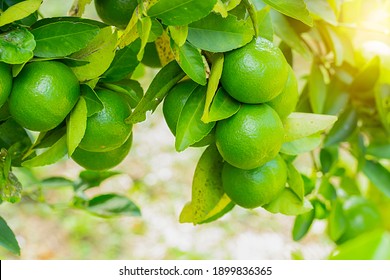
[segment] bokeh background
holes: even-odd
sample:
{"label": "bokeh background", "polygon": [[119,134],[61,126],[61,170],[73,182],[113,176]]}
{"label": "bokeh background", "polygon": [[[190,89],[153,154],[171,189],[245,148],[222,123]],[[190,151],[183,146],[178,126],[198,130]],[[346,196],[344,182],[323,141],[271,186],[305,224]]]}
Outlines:
{"label": "bokeh background", "polygon": [[[128,196],[141,208],[142,216],[105,219],[96,217],[82,211],[66,208],[73,192],[68,188],[45,192],[46,199],[54,206],[28,201],[13,205],[6,203],[0,205],[0,213],[15,233],[20,244],[22,253],[20,257],[11,254],[0,247],[0,259],[303,259],[325,259],[334,246],[324,233],[327,224],[316,220],[309,233],[301,242],[293,242],[291,234],[294,218],[282,215],[271,214],[261,209],[247,210],[236,207],[221,219],[210,224],[195,226],[191,224],[179,224],[179,217],[182,207],[191,197],[191,183],[196,164],[204,148],[190,148],[179,154],[174,149],[174,138],[165,124],[160,107],[153,115],[149,115],[147,121],[136,125],[133,130],[134,140],[132,149],[125,161],[115,169],[124,172],[104,182],[100,188],[89,190],[88,195],[95,195],[99,193],[115,192]],[[60,176],[75,180],[82,169],[71,160],[64,160],[58,164],[43,168],[38,168],[35,172],[37,177]],[[45,0],[40,11],[44,17],[65,15],[71,6],[73,0]],[[156,70],[147,68],[139,68],[136,75],[146,90]],[[87,9],[84,16],[97,19],[93,3]]]}

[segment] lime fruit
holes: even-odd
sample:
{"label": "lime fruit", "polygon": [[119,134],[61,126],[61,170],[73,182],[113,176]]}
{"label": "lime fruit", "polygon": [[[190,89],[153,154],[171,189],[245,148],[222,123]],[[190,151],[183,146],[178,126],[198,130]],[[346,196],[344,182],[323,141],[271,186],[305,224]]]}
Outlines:
{"label": "lime fruit", "polygon": [[83,138],[79,145],[79,148],[91,152],[104,152],[116,149],[123,145],[129,137],[132,131],[132,125],[126,124],[125,120],[131,113],[131,109],[125,97],[115,92],[104,89],[98,89],[96,92],[105,107],[102,110],[89,117],[88,116],[86,130]]}
{"label": "lime fruit", "polygon": [[72,159],[78,164],[86,169],[99,171],[100,170],[107,170],[112,168],[116,166],[122,162],[130,151],[132,144],[132,133],[127,140],[123,145],[118,148],[107,152],[91,152],[84,150],[80,148],[77,148],[72,155]]}
{"label": "lime fruit", "polygon": [[266,104],[251,105],[247,104],[242,104],[241,108],[236,114],[229,118],[218,122],[216,126],[216,143],[219,151],[225,161],[238,168],[245,169],[252,169],[260,166],[272,159],[278,154],[282,144],[284,136],[284,130],[282,122],[276,112],[271,107]]}
{"label": "lime fruit", "polygon": [[358,196],[353,196],[344,202],[343,207],[344,212],[347,222],[346,229],[343,234],[337,242],[339,244],[343,243],[348,240],[352,239],[368,231],[374,230],[382,225],[382,221],[381,216],[379,211],[373,203],[362,197]]}
{"label": "lime fruit", "polygon": [[276,157],[259,167],[249,170],[245,170],[237,168],[227,163],[224,164],[222,172],[222,184],[225,192],[233,202],[242,207],[247,208],[255,208],[269,203],[277,197],[280,192],[284,189],[287,178],[287,168],[283,159],[278,154]]}
{"label": "lime fruit", "polygon": [[2,62],[0,62],[0,107],[2,107],[6,101],[11,91],[12,87],[12,77],[11,70],[10,66]]}
{"label": "lime fruit", "polygon": [[163,114],[166,122],[173,135],[176,135],[176,127],[182,110],[186,102],[195,89],[197,88],[198,84],[191,80],[186,80],[176,84],[169,92],[165,98],[163,104]]}
{"label": "lime fruit", "polygon": [[289,72],[287,80],[285,85],[282,91],[278,96],[267,103],[270,106],[278,113],[282,121],[283,121],[294,111],[299,99],[298,86],[296,78],[293,70],[289,66]]}
{"label": "lime fruit", "polygon": [[75,105],[80,95],[80,88],[79,83],[76,77],[69,67],[62,63],[55,61],[42,61],[40,62],[33,62],[26,65],[14,80],[12,90],[9,99],[9,107],[12,117],[21,125],[27,129],[35,131],[47,131],[52,129],[59,125],[66,117]]}
{"label": "lime fruit", "polygon": [[121,29],[125,29],[132,16],[133,13],[138,4],[137,0],[95,0],[95,7],[98,15],[104,23],[115,26]]}
{"label": "lime fruit", "polygon": [[267,102],[275,98],[282,90],[287,81],[288,73],[288,64],[283,54],[280,49],[273,45],[273,43],[264,38],[258,37],[245,46],[226,53],[225,56],[223,70],[221,78],[221,82],[225,90],[234,98],[240,102],[254,104]]}

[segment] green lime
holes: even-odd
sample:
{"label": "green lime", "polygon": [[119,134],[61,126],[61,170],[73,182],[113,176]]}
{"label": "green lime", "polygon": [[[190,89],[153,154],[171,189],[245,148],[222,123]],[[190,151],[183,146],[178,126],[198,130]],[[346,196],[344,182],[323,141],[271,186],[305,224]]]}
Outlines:
{"label": "green lime", "polygon": [[283,159],[278,154],[276,157],[259,167],[249,170],[245,170],[237,168],[225,162],[222,172],[222,182],[225,193],[230,197],[230,199],[238,205],[245,208],[255,208],[269,203],[277,197],[280,192],[284,189],[287,178],[287,168]]}
{"label": "green lime", "polygon": [[125,119],[131,114],[131,109],[125,97],[115,92],[105,89],[98,89],[96,92],[105,107],[102,110],[87,118],[87,125],[84,137],[83,138],[79,145],[81,149],[92,152],[104,152],[116,149],[123,145],[129,137],[132,131],[132,125],[125,123]]}
{"label": "green lime", "polygon": [[121,29],[125,29],[132,16],[133,13],[138,4],[138,0],[95,0],[95,7],[98,15],[104,23],[115,26]]}
{"label": "green lime", "polygon": [[55,61],[41,61],[39,62],[33,62],[26,65],[14,80],[13,86],[9,100],[9,107],[12,117],[21,125],[27,129],[35,131],[47,131],[52,129],[59,125],[67,116],[77,102],[80,94],[80,88],[79,83],[76,77],[69,67],[62,63]]}
{"label": "green lime", "polygon": [[90,152],[77,147],[72,156],[72,159],[81,166],[89,170],[107,170],[112,168],[116,166],[122,162],[130,151],[132,144],[132,133],[125,143],[120,147],[107,152]]}
{"label": "green lime", "polygon": [[221,78],[221,82],[225,90],[234,98],[240,102],[254,104],[267,102],[273,99],[280,94],[286,83],[288,75],[288,69],[289,65],[280,49],[273,45],[273,43],[264,38],[259,37],[243,47],[236,49],[225,54],[223,70]]}
{"label": "green lime", "polygon": [[178,83],[171,89],[165,98],[163,104],[163,114],[166,122],[173,135],[176,135],[176,127],[182,110],[185,104],[189,97],[197,87],[198,84],[191,80],[186,80]]}
{"label": "green lime", "polygon": [[293,70],[289,66],[289,72],[286,84],[282,91],[278,96],[267,103],[270,106],[278,113],[282,121],[283,121],[294,111],[299,99],[298,86],[296,78]]}
{"label": "green lime", "polygon": [[11,70],[10,66],[2,62],[0,62],[0,106],[1,108],[6,101],[11,91],[12,87],[12,77]]}
{"label": "green lime", "polygon": [[218,122],[216,126],[216,142],[218,149],[225,161],[238,168],[245,169],[252,169],[260,166],[272,159],[279,153],[284,137],[284,127],[277,113],[269,106],[265,104],[252,105],[246,104],[242,104],[241,108],[236,114],[229,118]]}

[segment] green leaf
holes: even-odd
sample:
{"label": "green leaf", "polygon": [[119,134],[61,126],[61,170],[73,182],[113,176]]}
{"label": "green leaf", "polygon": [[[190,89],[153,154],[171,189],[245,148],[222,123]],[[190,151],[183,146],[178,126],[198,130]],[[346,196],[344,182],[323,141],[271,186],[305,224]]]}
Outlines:
{"label": "green leaf", "polygon": [[33,158],[22,163],[22,166],[27,167],[35,167],[48,165],[56,163],[58,161],[64,157],[67,153],[67,145],[66,136],[62,136],[52,147],[49,148],[41,154]]}
{"label": "green leaf", "polygon": [[266,7],[262,9],[257,12],[257,17],[258,27],[257,25],[258,35],[260,36],[267,39],[272,42],[274,33],[271,17],[269,11],[270,11],[269,6],[266,6]]}
{"label": "green leaf", "polygon": [[91,3],[93,1],[91,0],[74,0],[74,1],[70,10],[68,13],[69,15],[77,17],[81,17],[83,14],[85,10],[85,6]]}
{"label": "green leaf", "polygon": [[365,164],[363,166],[363,171],[364,173],[377,188],[377,189],[381,191],[385,196],[390,197],[390,172],[383,165],[378,162],[377,162],[370,160],[366,160]]}
{"label": "green leaf", "polygon": [[356,111],[351,105],[341,114],[338,120],[329,132],[326,137],[324,141],[324,146],[326,147],[337,144],[348,139],[356,129],[358,119]]}
{"label": "green leaf", "polygon": [[309,96],[311,107],[314,113],[320,114],[323,113],[325,101],[326,99],[326,85],[324,81],[324,77],[317,62],[313,62],[310,75],[309,78]]}
{"label": "green leaf", "polygon": [[11,171],[11,157],[7,150],[1,147],[0,152],[0,201],[7,201],[13,203],[19,202],[21,198],[22,186],[15,175]]}
{"label": "green leaf", "polygon": [[347,226],[347,220],[344,214],[344,213],[341,202],[337,199],[333,204],[331,208],[331,211],[328,220],[328,229],[329,235],[332,240],[337,241],[342,235],[345,231]]}
{"label": "green leaf", "polygon": [[284,125],[285,129],[285,142],[289,142],[312,135],[318,133],[323,132],[330,127],[337,121],[337,117],[329,115],[314,114],[308,113],[297,113],[295,112],[290,114],[286,120]]}
{"label": "green leaf", "polygon": [[299,172],[292,163],[287,163],[287,169],[288,173],[287,182],[289,187],[302,202],[304,199],[304,191],[305,193],[304,187],[304,183],[301,175]]}
{"label": "green leaf", "polygon": [[135,108],[143,97],[143,89],[138,81],[135,80],[125,79],[118,82],[107,84],[108,83],[103,84],[103,86],[113,91],[115,91],[124,94],[128,101],[131,107],[131,108]]}
{"label": "green leaf", "polygon": [[38,10],[42,2],[42,0],[26,0],[28,1],[23,1],[14,5],[10,7],[4,12],[0,14],[0,26],[4,26],[5,25],[16,21],[24,18],[28,16]]}
{"label": "green leaf", "polygon": [[223,160],[218,151],[215,145],[211,145],[203,153],[198,163],[194,174],[192,186],[192,198],[191,203],[186,205],[183,210],[180,219],[181,222],[192,222],[194,225],[213,221],[232,209],[234,205],[226,195],[223,190],[222,184],[221,171],[222,173]]}
{"label": "green leaf", "polygon": [[66,128],[65,126],[61,126],[49,131],[43,132],[40,133],[34,144],[34,149],[41,149],[48,148],[52,146],[61,138],[66,134]]}
{"label": "green leaf", "polygon": [[298,241],[302,239],[308,232],[314,220],[315,214],[315,212],[316,211],[312,210],[308,212],[303,214],[298,215],[295,220],[292,232],[293,238],[294,241]]}
{"label": "green leaf", "polygon": [[100,21],[92,20],[92,19],[76,17],[72,16],[62,16],[60,17],[53,17],[40,19],[40,20],[36,22],[32,25],[32,29],[36,29],[42,26],[58,22],[66,22],[83,23],[93,25],[102,28],[104,28],[110,26]]}
{"label": "green leaf", "polygon": [[78,102],[71,112],[69,118],[67,122],[67,146],[69,158],[71,156],[81,141],[84,136],[87,125],[87,116],[88,112],[86,102],[84,98],[80,97]]}
{"label": "green leaf", "polygon": [[291,189],[285,188],[279,196],[268,204],[262,207],[268,211],[272,213],[279,213],[287,215],[291,215],[296,216],[307,212],[313,209],[313,207],[310,202],[306,199],[302,201],[297,197]]}
{"label": "green leaf", "polygon": [[314,19],[323,20],[331,24],[336,26],[338,22],[337,21],[336,15],[334,11],[330,5],[327,0],[308,0],[310,1],[306,1],[306,3],[307,7],[311,14],[313,18]]}
{"label": "green leaf", "polygon": [[206,123],[210,122],[209,115],[210,107],[218,88],[220,79],[222,74],[223,67],[224,61],[224,55],[220,53],[216,53],[211,56],[212,62],[212,66],[210,72],[210,74],[207,87],[206,98],[203,115],[202,116],[202,121]]}
{"label": "green leaf", "polygon": [[168,27],[169,29],[170,36],[177,46],[181,47],[185,44],[188,34],[188,26],[186,25],[184,26],[170,26]]}
{"label": "green leaf", "polygon": [[212,52],[225,52],[244,46],[252,40],[254,33],[250,20],[238,20],[235,16],[229,15],[228,17],[224,18],[217,14],[211,13],[210,15],[200,20],[189,25],[189,31],[187,40],[196,47],[200,49]]}
{"label": "green leaf", "polygon": [[80,188],[82,186],[84,190],[98,186],[104,181],[114,176],[121,174],[120,172],[116,171],[94,171],[87,170],[80,172],[79,176],[81,180],[81,183],[79,184]]}
{"label": "green leaf", "polygon": [[80,92],[86,103],[88,115],[87,116],[89,117],[96,113],[100,111],[104,108],[104,106],[102,102],[93,89],[89,86],[85,84],[81,84],[80,87]]}
{"label": "green leaf", "polygon": [[160,0],[148,9],[147,13],[149,17],[156,17],[162,20],[165,25],[183,26],[200,19],[208,15],[212,10],[214,6],[217,2],[217,0],[204,0],[200,1],[196,0],[188,0],[183,2],[182,0]]}
{"label": "green leaf", "polygon": [[91,213],[103,217],[126,216],[140,216],[141,214],[140,210],[137,205],[134,204],[131,200],[124,196],[112,193],[108,193],[110,194],[105,194],[96,196],[89,200],[86,210]]}
{"label": "green leaf", "polygon": [[171,45],[176,60],[185,73],[195,82],[202,85],[206,85],[206,71],[203,59],[198,49],[197,49],[189,43],[187,41],[183,46],[179,47],[174,41]]}
{"label": "green leaf", "polygon": [[206,95],[206,87],[198,86],[192,93],[186,102],[180,114],[176,130],[176,137],[175,146],[177,151],[183,151],[191,145],[199,141],[209,134],[215,125],[215,122],[205,123],[201,120],[202,115],[204,110]]}
{"label": "green leaf", "polygon": [[282,147],[280,151],[282,153],[288,155],[297,155],[309,152],[317,148],[321,145],[322,142],[321,135],[318,133],[312,135],[292,141],[283,143]]}
{"label": "green leaf", "polygon": [[380,230],[376,230],[374,231],[368,232],[361,235],[344,243],[336,248],[331,254],[329,258],[332,260],[390,260],[390,233],[386,231]]}
{"label": "green leaf", "polygon": [[373,156],[377,158],[388,159],[390,159],[390,144],[384,144],[380,145],[369,145],[366,150],[366,154],[369,155]]}
{"label": "green leaf", "polygon": [[57,22],[41,26],[31,31],[34,36],[36,43],[36,47],[34,51],[34,55],[40,57],[64,57],[85,48],[90,41],[99,33],[99,29],[97,26],[79,22]]}
{"label": "green leaf", "polygon": [[71,55],[71,58],[73,58],[89,62],[88,64],[80,66],[71,66],[73,71],[81,82],[93,79],[98,77],[102,75],[109,67],[115,55],[115,47],[117,40],[117,36],[116,32],[112,32],[111,27],[107,27],[100,30],[99,34],[83,49]]}
{"label": "green leaf", "polygon": [[351,85],[350,86],[350,92],[358,96],[360,91],[361,92],[365,92],[370,90],[374,88],[375,85],[379,78],[380,72],[380,60],[378,56],[376,56],[370,60],[364,67],[355,77]]}
{"label": "green leaf", "polygon": [[107,70],[102,76],[102,81],[107,82],[115,82],[123,79],[130,75],[136,68],[139,64],[137,57],[137,55],[141,47],[141,40],[137,40],[129,45],[117,51],[113,60],[110,66]]}
{"label": "green leaf", "polygon": [[222,120],[230,117],[236,113],[237,113],[241,106],[241,104],[230,96],[223,88],[219,88],[215,96],[211,105],[208,117],[208,121],[211,122]]}
{"label": "green leaf", "polygon": [[258,27],[259,27],[257,15],[256,8],[252,1],[248,0],[242,0],[242,2],[246,9],[248,13],[251,20],[253,26],[255,38],[259,36]]}
{"label": "green leaf", "polygon": [[390,85],[388,84],[381,84],[375,91],[375,95],[376,107],[379,113],[380,118],[383,125],[386,129],[389,134],[390,132]]}
{"label": "green leaf", "polygon": [[144,17],[140,19],[139,20],[137,24],[138,33],[141,41],[141,46],[139,51],[137,55],[137,59],[140,61],[142,60],[144,53],[144,49],[149,40],[149,37],[152,26],[152,20],[148,17]]}
{"label": "green leaf", "polygon": [[2,34],[0,34],[0,61],[10,64],[22,64],[30,60],[33,56],[33,51],[36,45],[34,37],[27,29],[23,28],[18,28]]}
{"label": "green leaf", "polygon": [[40,186],[44,187],[45,188],[55,188],[70,187],[74,187],[74,183],[73,181],[63,177],[48,177],[50,178],[46,178],[41,181],[40,182]]}
{"label": "green leaf", "polygon": [[133,124],[144,121],[146,118],[146,112],[150,110],[154,111],[172,87],[180,80],[185,76],[185,74],[177,63],[176,61],[172,61],[162,68],[159,72],[154,78],[144,96],[134,110],[130,117],[126,119],[126,123]]}
{"label": "green leaf", "polygon": [[313,19],[312,19],[306,6],[306,4],[304,0],[293,0],[295,1],[287,0],[264,0],[262,1],[269,5],[273,8],[281,13],[301,21],[307,25],[312,26],[313,26]]}
{"label": "green leaf", "polygon": [[284,41],[284,42],[301,55],[308,60],[311,59],[312,55],[310,51],[301,38],[290,24],[286,18],[278,12],[271,10],[270,13],[273,25],[274,30],[276,35]]}
{"label": "green leaf", "polygon": [[15,235],[8,225],[4,219],[0,216],[0,246],[4,247],[5,248],[14,254],[19,255],[20,255],[20,248],[18,243],[15,237]]}

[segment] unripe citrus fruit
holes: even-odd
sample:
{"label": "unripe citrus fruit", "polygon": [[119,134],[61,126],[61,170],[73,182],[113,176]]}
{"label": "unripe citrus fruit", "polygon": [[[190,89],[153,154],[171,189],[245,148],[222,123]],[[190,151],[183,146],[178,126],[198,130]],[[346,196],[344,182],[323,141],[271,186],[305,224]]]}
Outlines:
{"label": "unripe citrus fruit", "polygon": [[133,13],[138,4],[137,0],[95,0],[95,7],[98,15],[104,23],[115,26],[121,29],[125,29],[132,16]]}
{"label": "unripe citrus fruit", "polygon": [[255,208],[269,203],[277,197],[280,192],[284,189],[287,178],[287,170],[286,165],[282,158],[278,155],[273,159],[261,166],[250,170],[245,170],[237,168],[225,162],[222,172],[222,182],[225,193],[230,197],[230,199],[238,205],[245,208]]}
{"label": "unripe citrus fruit", "polygon": [[191,80],[186,80],[181,82],[180,82],[173,87],[169,92],[165,98],[163,104],[163,114],[166,122],[173,135],[176,135],[176,128],[179,118],[181,112],[184,106],[190,95],[191,95],[198,85],[198,84]]}
{"label": "unripe citrus fruit", "polygon": [[260,166],[272,159],[278,154],[282,144],[284,136],[284,127],[277,113],[269,106],[265,104],[252,105],[246,104],[242,104],[241,108],[236,114],[229,118],[218,122],[216,126],[216,141],[217,147],[224,160],[235,167],[243,169],[252,169]]}
{"label": "unripe citrus fruit", "polygon": [[278,96],[267,103],[270,106],[278,113],[280,118],[284,121],[290,113],[294,111],[299,99],[298,86],[296,78],[293,70],[289,66],[289,72],[287,80],[285,85],[282,91]]}
{"label": "unripe citrus fruit", "polygon": [[21,125],[29,130],[38,131],[47,131],[52,129],[59,125],[66,117],[75,105],[79,97],[80,91],[79,83],[76,77],[69,67],[62,63],[55,61],[43,61],[39,62],[33,62],[26,65],[14,80],[13,86],[9,100],[9,106],[10,112],[14,119]]}
{"label": "unripe citrus fruit", "polygon": [[116,166],[122,162],[129,152],[132,144],[132,133],[126,142],[120,147],[110,151],[106,152],[92,152],[86,151],[80,148],[77,148],[72,155],[72,159],[81,166],[87,169],[92,170],[105,170],[110,169]]}
{"label": "unripe citrus fruit", "polygon": [[83,138],[79,145],[81,149],[92,152],[104,152],[116,149],[123,145],[129,137],[132,131],[132,125],[126,124],[125,120],[131,113],[131,109],[126,99],[118,93],[104,89],[100,89],[95,91],[105,107],[104,108],[92,116],[88,117],[86,130]]}
{"label": "unripe citrus fruit", "polygon": [[338,241],[336,242],[340,244],[346,241],[354,238],[365,232],[370,231],[377,228],[381,226],[382,224],[381,216],[378,210],[374,204],[362,197],[358,196],[353,196],[346,200],[343,206],[344,213],[347,221],[347,226],[345,231]]}
{"label": "unripe citrus fruit", "polygon": [[5,103],[11,91],[12,85],[12,79],[11,70],[10,66],[2,62],[0,62],[0,108]]}
{"label": "unripe citrus fruit", "polygon": [[288,64],[280,49],[273,45],[273,43],[264,38],[258,37],[248,44],[241,48],[229,52],[225,54],[223,70],[221,78],[221,82],[225,90],[234,98],[240,102],[254,104],[267,102],[275,98],[282,90],[287,80],[288,72]]}

